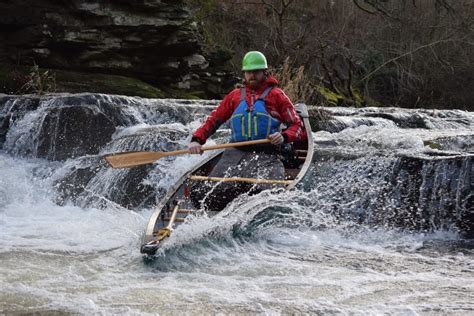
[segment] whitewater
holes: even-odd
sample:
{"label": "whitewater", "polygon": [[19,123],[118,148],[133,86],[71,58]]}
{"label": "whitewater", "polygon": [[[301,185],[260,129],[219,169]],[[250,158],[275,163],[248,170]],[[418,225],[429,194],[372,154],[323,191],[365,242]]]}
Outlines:
{"label": "whitewater", "polygon": [[[129,315],[164,314],[292,314],[296,313],[365,314],[455,314],[466,315],[474,313],[474,244],[449,221],[429,229],[416,229],[369,220],[384,210],[398,209],[399,204],[379,200],[387,188],[387,173],[395,167],[394,157],[398,155],[427,155],[427,139],[457,139],[443,144],[450,155],[462,153],[467,158],[472,154],[472,114],[465,112],[454,113],[456,117],[463,116],[462,124],[432,119],[430,130],[413,127],[402,128],[388,120],[360,115],[360,110],[335,108],[327,110],[335,116],[326,129],[314,133],[317,157],[314,163],[314,175],[303,188],[289,192],[281,190],[263,192],[255,196],[238,198],[216,217],[197,216],[174,232],[172,240],[153,258],[144,258],[139,251],[142,233],[153,210],[152,204],[127,208],[112,199],[114,182],[124,176],[123,171],[101,168],[76,199],[64,199],[58,191],[58,183],[71,169],[85,164],[101,155],[54,161],[36,157],[25,147],[34,146],[35,118],[43,117],[45,107],[52,106],[50,102],[29,113],[11,127],[0,157],[0,314],[125,314]],[[167,143],[184,146],[203,117],[179,122],[170,115],[158,119],[149,108],[145,109],[138,106],[127,110],[139,119],[115,132],[113,142],[102,149],[101,154],[127,146],[129,137],[135,135],[135,145],[147,147],[149,130],[166,135]],[[146,181],[158,191],[165,190],[204,156],[181,157],[165,159],[153,165]],[[402,110],[396,110],[399,116],[408,115]],[[345,157],[336,160],[329,156]],[[198,102],[193,107],[205,106]],[[20,138],[19,134],[32,136]]]}

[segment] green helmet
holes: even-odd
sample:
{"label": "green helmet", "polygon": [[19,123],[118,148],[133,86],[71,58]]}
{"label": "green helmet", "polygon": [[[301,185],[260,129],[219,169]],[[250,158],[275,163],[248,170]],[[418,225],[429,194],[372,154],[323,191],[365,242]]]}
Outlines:
{"label": "green helmet", "polygon": [[243,59],[242,64],[242,71],[251,71],[255,70],[268,69],[267,62],[265,57],[261,52],[257,51],[251,51],[247,53],[246,53]]}

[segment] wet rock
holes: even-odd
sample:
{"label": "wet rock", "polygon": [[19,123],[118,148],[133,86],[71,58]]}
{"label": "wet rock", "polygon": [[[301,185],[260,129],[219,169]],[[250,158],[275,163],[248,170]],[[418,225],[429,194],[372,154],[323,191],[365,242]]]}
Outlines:
{"label": "wet rock", "polygon": [[[55,200],[56,204],[63,205],[68,201],[76,202],[79,196],[83,194],[90,180],[96,175],[99,170],[99,167],[94,167],[90,166],[77,166],[72,167],[66,175],[59,180],[55,182],[53,186],[58,194],[57,198]],[[98,158],[95,163],[99,162]]]}
{"label": "wet rock", "polygon": [[32,111],[37,109],[39,105],[40,99],[38,96],[25,96],[21,98],[14,96],[0,95],[0,149],[5,141],[5,139],[10,127],[14,124],[15,121],[21,119],[27,112]]}
{"label": "wet rock", "polygon": [[396,155],[368,156],[344,154],[340,155],[333,149],[322,149],[317,147],[314,161],[315,171],[310,184],[313,192],[318,192],[317,208],[345,221],[351,219],[357,223],[363,223],[372,226],[383,226],[403,229],[409,231],[423,231],[430,232],[438,230],[459,231],[464,238],[474,238],[474,202],[472,190],[474,184],[473,155],[465,154],[452,154],[436,152],[436,156],[431,156],[427,153],[415,155]]}
{"label": "wet rock", "polygon": [[102,113],[111,121],[116,125],[125,126],[136,124],[138,122],[133,115],[124,111],[124,107],[129,107],[138,106],[140,98],[131,98],[113,95],[97,94],[84,93],[82,94],[64,94],[54,95],[54,94],[47,96],[49,100],[47,107],[52,108],[79,107],[87,107],[93,110],[94,113]]}
{"label": "wet rock", "polygon": [[[2,128],[0,132],[4,135],[4,149],[13,154],[37,157],[53,160],[63,160],[80,156],[97,154],[102,147],[109,142],[117,126],[128,126],[138,123],[132,112],[127,112],[127,108],[133,107],[137,99],[123,97],[94,94],[60,95],[49,95],[32,97],[28,96],[10,96],[0,99],[0,120]],[[11,127],[16,125],[10,133]]]}
{"label": "wet rock", "polygon": [[115,124],[103,112],[96,112],[91,108],[76,106],[56,108],[51,109],[44,119],[38,136],[37,157],[46,158],[52,160],[63,160],[91,154],[97,154],[102,146],[109,142],[113,133],[115,132]]}
{"label": "wet rock", "polygon": [[331,114],[326,110],[321,107],[312,107],[308,109],[309,119],[312,131],[328,130],[326,128],[328,121],[332,119],[333,118]]}
{"label": "wet rock", "polygon": [[[110,142],[111,138],[117,127],[124,128],[145,122],[152,125],[179,122],[185,125],[190,121],[202,118],[214,108],[216,101],[194,101],[163,99],[146,99],[100,94],[51,94],[37,97],[23,96],[5,96],[0,99],[0,124],[4,142],[3,149],[15,155],[46,158],[52,160],[63,160],[84,155],[95,155]],[[125,142],[123,146],[131,146],[135,143],[136,150],[146,150],[140,139],[149,138],[151,144],[156,144],[153,140],[153,131],[142,131],[143,136],[132,144]],[[177,131],[183,139],[190,131],[185,128]],[[164,127],[160,126],[158,132],[165,136]],[[132,147],[123,147],[123,151],[132,150]],[[171,141],[160,137],[164,141]]]}
{"label": "wet rock", "polygon": [[[414,128],[431,130],[436,129],[464,129],[473,127],[473,120],[474,114],[470,112],[458,110],[436,110],[414,109],[402,110],[398,108],[391,107],[387,108],[381,107],[353,108],[355,107],[323,107],[331,116],[336,117],[343,123],[349,121],[354,121],[364,119],[376,124],[370,124],[373,125],[381,125],[376,122],[380,122],[385,126],[391,124],[403,129],[410,129]],[[348,127],[354,127],[354,124],[348,124]],[[370,125],[363,123],[359,125]]]}
{"label": "wet rock", "polygon": [[61,178],[55,181],[54,187],[57,193],[56,202],[61,205],[70,202],[86,207],[92,206],[101,207],[99,206],[108,207],[110,202],[114,203],[127,208],[133,209],[149,207],[155,204],[157,193],[165,194],[152,186],[149,182],[145,181],[153,167],[150,165],[116,171],[117,170],[111,170],[101,157],[81,158],[78,163],[71,166]]}
{"label": "wet rock", "polygon": [[125,181],[116,184],[118,191],[122,194],[115,194],[110,198],[115,202],[127,208],[138,208],[149,207],[157,203],[155,198],[158,193],[162,194],[165,192],[157,192],[153,186],[144,181],[153,167],[149,165],[147,166],[142,166],[129,169],[127,175],[124,179]]}
{"label": "wet rock", "polygon": [[430,127],[429,126],[426,121],[423,115],[417,113],[413,113],[410,115],[406,115],[402,116],[397,113],[380,112],[378,113],[364,113],[363,115],[367,117],[374,117],[386,119],[394,122],[398,127],[403,128],[422,128],[426,129]]}
{"label": "wet rock", "polygon": [[[463,156],[434,157],[416,157],[410,156],[400,157],[394,165],[391,173],[388,177],[389,188],[382,199],[382,203],[378,202],[379,209],[383,209],[385,213],[379,213],[375,216],[383,222],[402,227],[429,231],[439,229],[446,229],[455,227],[466,237],[474,238],[474,199],[472,192],[474,182],[473,159],[472,155]],[[384,208],[380,208],[381,204],[385,204]]]}
{"label": "wet rock", "polygon": [[11,115],[7,114],[8,115],[1,115],[0,118],[0,147],[2,146],[5,140],[10,124]]}
{"label": "wet rock", "polygon": [[317,125],[318,130],[329,131],[327,132],[336,133],[348,128],[355,128],[361,126],[381,126],[385,127],[396,126],[390,121],[378,118],[360,117],[345,117],[335,116],[323,121],[319,121]]}
{"label": "wet rock", "polygon": [[472,153],[474,154],[474,137],[470,135],[458,135],[454,136],[450,136],[440,137],[433,139],[425,141],[425,146],[436,150],[449,151]]}
{"label": "wet rock", "polygon": [[[54,186],[58,194],[57,202],[61,204],[69,201],[84,207],[92,206],[97,207],[109,207],[111,202],[130,209],[138,209],[154,205],[157,198],[165,195],[165,189],[156,186],[156,181],[165,176],[167,170],[156,169],[153,164],[124,169],[114,169],[109,166],[102,157],[107,153],[129,151],[144,151],[148,150],[163,151],[169,151],[183,148],[182,140],[187,137],[188,133],[187,129],[174,129],[162,124],[162,126],[150,127],[139,129],[130,134],[119,135],[102,148],[100,156],[88,156],[68,161],[64,171],[59,172],[60,176]],[[154,181],[149,180],[151,173]]]}

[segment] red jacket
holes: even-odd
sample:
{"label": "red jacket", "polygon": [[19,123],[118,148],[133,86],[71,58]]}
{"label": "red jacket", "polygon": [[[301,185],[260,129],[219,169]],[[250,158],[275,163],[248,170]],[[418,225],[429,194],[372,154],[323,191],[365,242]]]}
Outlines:
{"label": "red jacket", "polygon": [[[265,106],[268,113],[272,116],[288,126],[287,129],[281,132],[286,142],[292,142],[306,139],[306,134],[303,123],[290,100],[281,89],[277,88],[278,81],[271,76],[268,76],[265,82],[254,91],[246,84],[246,98],[247,104],[252,105],[255,100],[262,94],[266,87],[270,85],[274,87],[265,98]],[[241,95],[240,89],[233,89],[222,101],[218,107],[214,110],[203,124],[193,134],[192,140],[204,144],[209,136],[210,136],[216,131],[218,127],[229,119],[239,104]]]}

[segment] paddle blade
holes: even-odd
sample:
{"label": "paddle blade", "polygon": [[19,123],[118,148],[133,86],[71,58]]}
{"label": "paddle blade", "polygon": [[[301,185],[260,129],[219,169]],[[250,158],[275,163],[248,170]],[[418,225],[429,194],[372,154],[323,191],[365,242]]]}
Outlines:
{"label": "paddle blade", "polygon": [[127,153],[121,153],[105,156],[105,160],[109,163],[111,167],[116,168],[125,168],[143,165],[151,163],[165,156],[165,154],[161,152],[129,152]]}

